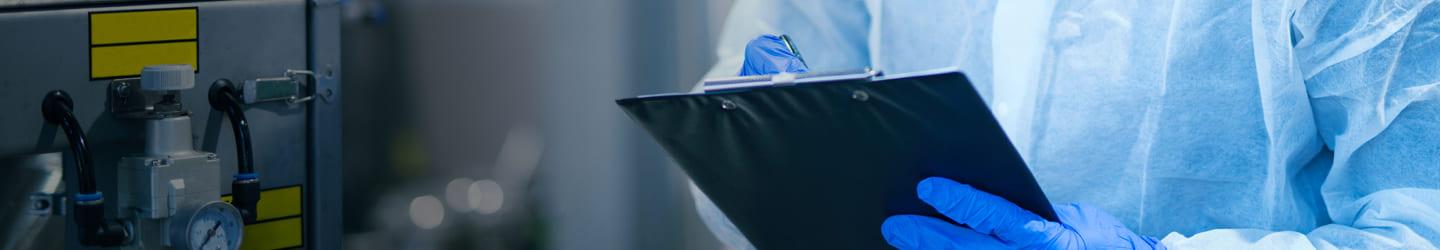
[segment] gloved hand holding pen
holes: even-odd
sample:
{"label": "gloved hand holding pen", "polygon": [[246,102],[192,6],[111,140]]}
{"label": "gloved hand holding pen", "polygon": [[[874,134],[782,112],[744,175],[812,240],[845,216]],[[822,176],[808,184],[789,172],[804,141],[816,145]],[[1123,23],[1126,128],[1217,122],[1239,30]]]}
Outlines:
{"label": "gloved hand holding pen", "polygon": [[759,36],[748,43],[745,49],[745,59],[738,76],[762,75],[782,73],[805,73],[809,71],[808,67],[790,42],[783,36],[766,34]]}

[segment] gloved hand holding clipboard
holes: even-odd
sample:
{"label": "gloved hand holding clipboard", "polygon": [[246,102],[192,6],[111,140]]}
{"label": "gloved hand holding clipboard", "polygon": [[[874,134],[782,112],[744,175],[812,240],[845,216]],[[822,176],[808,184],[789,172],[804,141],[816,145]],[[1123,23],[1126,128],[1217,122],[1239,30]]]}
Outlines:
{"label": "gloved hand holding clipboard", "polygon": [[995,195],[1048,220],[1057,221],[1056,214],[1015,149],[965,76],[953,68],[935,71],[882,77],[869,71],[826,74],[751,76],[706,85],[707,93],[650,96],[616,100],[619,105],[648,131],[757,248],[765,249],[874,249],[889,246],[877,231],[890,215],[915,214],[946,218],[916,197],[916,184],[929,176],[944,177]]}

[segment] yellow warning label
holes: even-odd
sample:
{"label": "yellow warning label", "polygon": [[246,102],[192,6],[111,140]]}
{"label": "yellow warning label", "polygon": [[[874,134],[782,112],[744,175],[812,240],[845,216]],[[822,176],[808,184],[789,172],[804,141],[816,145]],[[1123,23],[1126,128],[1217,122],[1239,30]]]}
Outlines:
{"label": "yellow warning label", "polygon": [[[261,221],[285,217],[301,215],[302,211],[301,205],[302,197],[301,186],[293,186],[277,188],[262,191],[260,201],[257,205],[257,221]],[[221,201],[231,202],[231,195],[223,195]]]}
{"label": "yellow warning label", "polygon": [[302,246],[302,217],[294,217],[292,218],[262,222],[245,226],[240,250],[265,250],[293,248]]}
{"label": "yellow warning label", "polygon": [[197,9],[193,8],[185,9],[151,10],[137,11],[90,13],[91,45],[98,45],[145,42],[177,40],[189,40],[197,38]]}
{"label": "yellow warning label", "polygon": [[138,76],[141,69],[146,65],[165,64],[188,64],[198,71],[198,8],[191,7],[179,9],[135,10],[104,12],[93,12],[89,14],[90,34],[90,57],[91,79],[106,79]]}
{"label": "yellow warning label", "polygon": [[97,47],[91,48],[91,75],[94,79],[133,76],[138,75],[139,71],[146,65],[168,64],[188,64],[194,67],[197,63],[197,42],[193,41],[143,44]]}
{"label": "yellow warning label", "polygon": [[[303,246],[303,222],[302,211],[303,193],[300,185],[275,188],[262,191],[260,200],[257,206],[256,223],[245,225],[241,249],[282,249],[299,247]],[[220,199],[225,202],[232,202],[232,195],[225,195]]]}

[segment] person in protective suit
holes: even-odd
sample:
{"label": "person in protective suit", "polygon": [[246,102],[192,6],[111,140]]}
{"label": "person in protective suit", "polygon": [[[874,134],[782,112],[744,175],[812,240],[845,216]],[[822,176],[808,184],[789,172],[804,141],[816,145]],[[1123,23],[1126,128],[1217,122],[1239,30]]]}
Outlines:
{"label": "person in protective suit", "polygon": [[[1046,221],[1002,199],[951,180],[933,177],[916,184],[918,197],[964,227],[936,218],[914,215],[891,216],[878,230],[891,245],[903,249],[965,248],[1086,249],[1100,248],[1329,249],[1435,249],[1440,242],[1440,64],[1440,5],[1429,1],[1071,1],[817,1],[737,0],[722,31],[717,62],[708,77],[871,68],[894,74],[955,66],[966,72],[1036,176],[1064,223]],[[704,194],[691,185],[702,219],[719,238],[735,249],[753,248]],[[806,51],[803,61],[772,34],[787,34]]]}

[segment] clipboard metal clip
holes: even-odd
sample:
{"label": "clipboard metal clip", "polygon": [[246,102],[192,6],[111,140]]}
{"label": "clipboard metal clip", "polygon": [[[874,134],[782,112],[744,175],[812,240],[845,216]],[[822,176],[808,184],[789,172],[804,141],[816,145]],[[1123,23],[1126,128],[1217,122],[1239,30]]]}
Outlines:
{"label": "clipboard metal clip", "polygon": [[869,80],[882,75],[881,71],[865,68],[863,69],[807,73],[798,74],[784,73],[769,75],[763,75],[709,79],[702,81],[703,92],[732,91],[756,88],[788,86],[810,83],[843,80]]}

